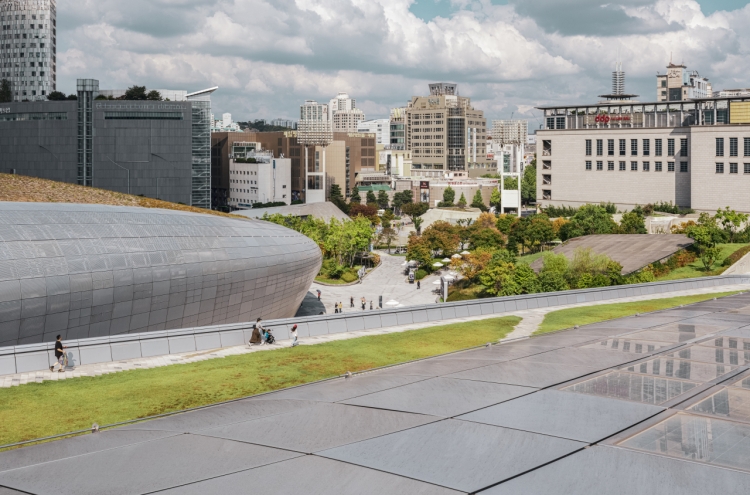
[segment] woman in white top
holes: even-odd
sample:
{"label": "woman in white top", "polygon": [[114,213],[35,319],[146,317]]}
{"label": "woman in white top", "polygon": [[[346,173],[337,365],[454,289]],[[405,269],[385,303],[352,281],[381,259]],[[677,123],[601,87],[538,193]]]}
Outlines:
{"label": "woman in white top", "polygon": [[294,324],[290,331],[292,342],[291,347],[296,347],[299,343],[297,340],[297,326],[298,325]]}

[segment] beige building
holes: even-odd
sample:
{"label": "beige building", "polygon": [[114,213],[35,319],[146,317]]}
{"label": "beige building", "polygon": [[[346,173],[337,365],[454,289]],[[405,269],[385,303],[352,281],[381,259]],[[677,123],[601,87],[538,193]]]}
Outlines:
{"label": "beige building", "polygon": [[412,175],[417,177],[422,176],[430,176],[432,171],[465,171],[478,166],[484,169],[489,161],[486,156],[486,120],[481,110],[474,109],[469,98],[459,96],[457,84],[436,83],[429,85],[430,96],[414,96],[404,111],[405,141],[405,149],[412,152]]}
{"label": "beige building", "polygon": [[546,129],[537,132],[539,151],[537,158],[537,201],[543,205],[565,205],[576,206],[587,203],[612,202],[627,210],[634,206],[664,201],[702,211],[712,211],[728,206],[739,211],[750,213],[750,97],[700,99],[667,103],[640,103],[634,102],[606,103],[583,107],[544,107]]}
{"label": "beige building", "polygon": [[329,121],[333,132],[358,132],[360,122],[365,121],[365,113],[360,109],[356,108],[356,100],[352,98],[345,92],[339,92],[337,96],[330,100],[327,108]]}
{"label": "beige building", "polygon": [[657,84],[657,102],[674,101],[679,101],[700,98],[712,97],[712,86],[708,79],[700,76],[697,71],[688,71],[685,65],[680,64],[669,63],[666,74],[657,74],[656,78]]}

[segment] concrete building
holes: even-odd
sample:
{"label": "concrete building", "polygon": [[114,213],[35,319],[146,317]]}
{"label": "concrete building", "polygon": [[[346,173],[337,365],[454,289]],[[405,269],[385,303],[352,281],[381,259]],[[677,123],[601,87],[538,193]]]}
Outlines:
{"label": "concrete building", "polygon": [[292,120],[277,118],[279,119],[274,119],[270,121],[269,125],[281,127],[285,127],[293,130],[297,130],[297,122]]}
{"label": "concrete building", "polygon": [[359,123],[365,120],[365,115],[360,109],[356,108],[356,100],[352,98],[345,92],[339,92],[335,98],[331,99],[328,105],[328,120],[331,126],[333,132],[358,132],[359,127]]}
{"label": "concrete building", "polygon": [[[293,317],[320,268],[322,257],[316,242],[289,229],[270,223],[169,210],[97,205],[0,202],[0,251],[3,255],[0,289],[0,346],[53,342],[58,333],[66,340],[254,321],[259,317],[266,319]],[[166,338],[159,344],[167,348]]]}
{"label": "concrete building", "polygon": [[494,120],[492,123],[492,128],[490,132],[494,145],[503,146],[507,144],[526,144],[528,137],[528,121],[524,120]]}
{"label": "concrete building", "polygon": [[14,102],[45,100],[50,92],[56,91],[56,0],[0,0],[0,80],[6,79],[10,82]]}
{"label": "concrete building", "polygon": [[77,101],[37,101],[0,104],[0,171],[20,174],[184,203],[210,209],[211,190],[210,149],[210,95],[216,88],[186,95],[188,101],[172,102],[149,101],[95,100],[98,93],[98,80],[80,79],[77,85]]}
{"label": "concrete building", "polygon": [[283,202],[291,205],[291,160],[287,158],[274,158],[272,152],[256,151],[255,146],[259,143],[251,143],[235,142],[233,149],[233,157],[230,161],[230,192],[229,203],[232,209],[249,209],[256,203],[268,203]]}
{"label": "concrete building", "polygon": [[471,169],[485,169],[489,163],[486,156],[486,122],[482,111],[474,109],[469,98],[459,96],[457,84],[441,83],[429,84],[430,96],[413,96],[405,111],[405,149],[412,152],[412,174],[416,176],[429,176],[433,170],[441,174],[447,171],[462,171],[467,172]]}
{"label": "concrete building", "polygon": [[703,211],[712,211],[728,206],[739,211],[750,212],[750,197],[747,193],[750,179],[750,97],[725,97],[672,102],[606,104],[544,107],[546,129],[537,132],[539,147],[537,166],[537,201],[543,205],[577,205],[610,201],[623,208],[663,201]]}
{"label": "concrete building", "polygon": [[685,65],[680,64],[669,63],[666,74],[657,74],[656,78],[657,84],[657,102],[690,100],[691,99],[712,97],[713,95],[711,84],[707,78],[701,77],[697,71],[688,71]]}
{"label": "concrete building", "polygon": [[390,122],[390,148],[396,150],[405,150],[405,122],[406,108],[395,108],[391,109]]}
{"label": "concrete building", "polygon": [[357,132],[366,133],[374,133],[376,136],[376,144],[385,146],[390,145],[390,119],[376,119],[374,120],[363,121],[359,122]]}
{"label": "concrete building", "polygon": [[388,175],[403,177],[411,177],[412,160],[411,151],[392,149],[385,149],[378,152],[379,158],[379,163],[378,170]]}
{"label": "concrete building", "polygon": [[233,122],[231,113],[224,113],[221,120],[215,120],[213,113],[211,116],[211,132],[242,132],[242,131],[238,123]]}

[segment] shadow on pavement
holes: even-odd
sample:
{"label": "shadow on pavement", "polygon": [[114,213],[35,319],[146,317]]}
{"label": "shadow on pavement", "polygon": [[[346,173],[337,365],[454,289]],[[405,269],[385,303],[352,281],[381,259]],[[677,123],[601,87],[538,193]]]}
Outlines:
{"label": "shadow on pavement", "polygon": [[317,299],[317,295],[310,290],[305,296],[305,297],[295,316],[297,317],[308,316],[312,316],[326,313],[326,309],[323,303]]}

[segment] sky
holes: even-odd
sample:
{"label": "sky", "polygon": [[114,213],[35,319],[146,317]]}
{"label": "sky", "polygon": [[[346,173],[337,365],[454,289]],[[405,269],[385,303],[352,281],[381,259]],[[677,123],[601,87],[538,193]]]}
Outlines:
{"label": "sky", "polygon": [[299,105],[309,98],[325,103],[342,90],[349,93],[369,118],[387,118],[390,108],[405,106],[412,96],[426,94],[429,82],[454,82],[489,119],[528,118],[532,129],[542,123],[538,105],[595,103],[597,95],[610,92],[612,70],[619,56],[626,74],[626,92],[639,94],[642,102],[656,99],[655,75],[672,60],[709,78],[715,90],[750,86],[750,5],[738,0],[250,0],[57,0],[58,90],[73,93],[76,78],[98,78],[101,89],[121,89],[135,84],[154,89],[186,89],[190,92],[218,85],[211,101],[215,115],[231,112],[235,121],[281,118],[298,119]]}

